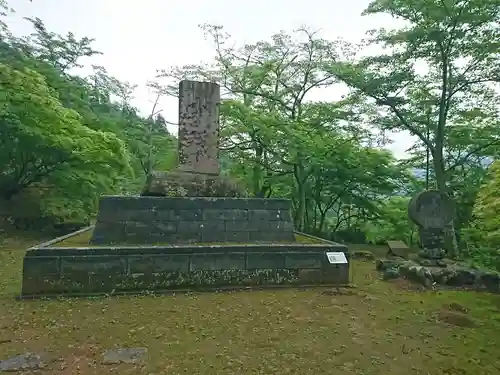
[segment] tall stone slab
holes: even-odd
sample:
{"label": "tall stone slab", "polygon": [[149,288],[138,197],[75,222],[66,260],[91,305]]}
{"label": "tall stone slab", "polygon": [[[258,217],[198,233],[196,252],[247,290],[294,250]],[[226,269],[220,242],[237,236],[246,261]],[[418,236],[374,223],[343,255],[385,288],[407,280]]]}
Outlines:
{"label": "tall stone slab", "polygon": [[144,196],[178,196],[201,197],[240,197],[245,195],[244,190],[230,179],[220,175],[219,158],[219,120],[220,86],[214,83],[184,80],[179,83],[179,115],[178,156],[179,162],[176,169],[171,171],[152,171],[147,178],[142,194]]}
{"label": "tall stone slab", "polygon": [[179,132],[178,139],[179,163],[178,170],[182,172],[187,172],[214,175],[219,175],[219,117],[220,89],[219,85],[209,82],[202,82],[183,80],[179,86]]}

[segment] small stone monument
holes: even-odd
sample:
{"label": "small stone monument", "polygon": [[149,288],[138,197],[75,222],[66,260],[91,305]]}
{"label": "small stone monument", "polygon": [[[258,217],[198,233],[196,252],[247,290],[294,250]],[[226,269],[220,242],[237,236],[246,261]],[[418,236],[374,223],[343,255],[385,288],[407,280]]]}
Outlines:
{"label": "small stone monument", "polygon": [[428,190],[418,194],[412,198],[409,204],[408,211],[409,218],[418,226],[420,238],[421,250],[419,254],[419,263],[423,266],[435,266],[446,267],[446,263],[443,260],[445,252],[444,249],[444,228],[454,220],[455,216],[455,210],[454,205],[450,197],[436,190]]}

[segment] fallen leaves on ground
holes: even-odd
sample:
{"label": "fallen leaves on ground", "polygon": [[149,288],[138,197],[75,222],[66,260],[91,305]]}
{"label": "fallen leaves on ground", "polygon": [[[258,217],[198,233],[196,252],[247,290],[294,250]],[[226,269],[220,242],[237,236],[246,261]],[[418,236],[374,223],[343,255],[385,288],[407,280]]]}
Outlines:
{"label": "fallen leaves on ground", "polygon": [[[46,371],[51,374],[79,374],[84,375],[118,373],[123,374],[315,374],[382,374],[386,375],[415,374],[492,374],[500,371],[497,348],[500,344],[500,296],[466,291],[418,291],[381,281],[372,262],[356,262],[352,264],[355,288],[347,290],[327,289],[256,291],[172,295],[168,296],[132,296],[15,302],[14,295],[19,292],[23,251],[18,248],[0,250],[0,284],[2,291],[0,309],[0,360],[25,352],[42,353],[49,358]],[[115,347],[129,348],[148,347],[147,359],[144,363],[106,365],[101,362],[105,351]],[[455,326],[444,316],[464,317],[475,323],[473,327]]]}

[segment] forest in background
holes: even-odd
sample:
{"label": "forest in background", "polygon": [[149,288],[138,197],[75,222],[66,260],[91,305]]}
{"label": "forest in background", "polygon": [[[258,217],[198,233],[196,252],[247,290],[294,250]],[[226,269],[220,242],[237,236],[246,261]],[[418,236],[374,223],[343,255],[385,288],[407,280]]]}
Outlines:
{"label": "forest in background", "polygon": [[[407,27],[395,30],[372,30],[357,47],[340,40],[326,40],[308,28],[274,35],[253,45],[233,45],[222,26],[204,25],[203,30],[214,45],[213,64],[163,68],[149,85],[158,97],[176,94],[178,81],[185,78],[219,82],[225,95],[221,107],[222,170],[244,186],[250,196],[291,198],[296,229],[346,243],[384,243],[388,240],[402,240],[411,245],[417,242],[417,230],[407,217],[407,205],[412,195],[429,187],[447,193],[456,201],[457,219],[447,230],[447,249],[450,256],[463,257],[500,270],[500,140],[498,83],[500,79],[500,3],[496,0],[376,0],[365,11],[366,16],[382,12],[407,22]],[[33,34],[21,37],[13,36],[5,24],[1,24],[0,61],[0,206],[3,227],[50,232],[91,222],[96,213],[98,197],[104,194],[139,194],[149,170],[168,170],[176,166],[177,146],[176,135],[168,133],[166,122],[154,106],[149,116],[143,116],[131,104],[135,86],[112,77],[103,66],[93,66],[93,74],[78,77],[70,72],[98,53],[93,47],[93,40],[72,34],[59,35],[48,30],[41,19],[25,19],[32,24]],[[399,160],[386,149],[386,131],[408,131],[419,140],[408,146],[409,159]],[[309,100],[312,91],[337,85],[350,88],[337,102]],[[362,51],[373,45],[383,46],[383,53],[367,57]],[[5,15],[9,10],[5,1],[1,1]]]}

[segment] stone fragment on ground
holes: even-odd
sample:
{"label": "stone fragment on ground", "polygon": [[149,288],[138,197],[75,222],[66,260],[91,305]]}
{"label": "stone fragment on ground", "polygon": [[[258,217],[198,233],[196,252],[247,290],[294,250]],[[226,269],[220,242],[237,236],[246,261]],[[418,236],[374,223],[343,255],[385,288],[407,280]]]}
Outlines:
{"label": "stone fragment on ground", "polygon": [[107,350],[104,354],[102,363],[106,365],[125,363],[135,364],[141,362],[143,362],[146,358],[147,348],[140,347],[138,348],[116,348]]}
{"label": "stone fragment on ground", "polygon": [[403,277],[427,286],[430,286],[435,284],[455,287],[468,286],[472,286],[484,288],[492,292],[500,292],[500,274],[492,271],[485,271],[471,268],[457,264],[450,264],[445,268],[437,266],[431,266],[427,267],[413,261],[408,261],[400,259],[380,259],[376,261],[376,269],[381,272],[383,280],[388,280]]}
{"label": "stone fragment on ground", "polygon": [[389,257],[399,257],[407,260],[411,253],[412,254],[413,250],[408,247],[403,241],[387,241],[388,249],[389,247],[387,255]]}
{"label": "stone fragment on ground", "polygon": [[43,359],[43,355],[26,352],[28,353],[21,354],[4,360],[0,360],[0,372],[13,372],[29,370],[38,370],[44,368],[46,365]]}

